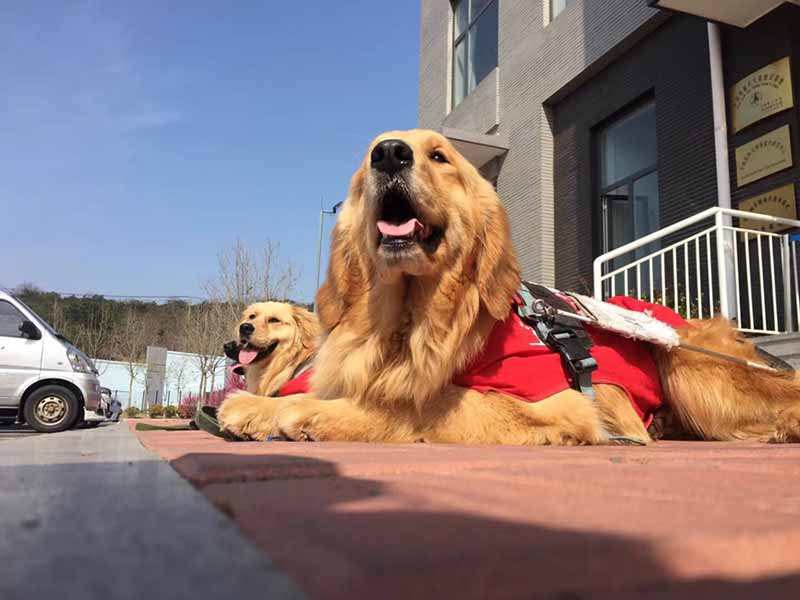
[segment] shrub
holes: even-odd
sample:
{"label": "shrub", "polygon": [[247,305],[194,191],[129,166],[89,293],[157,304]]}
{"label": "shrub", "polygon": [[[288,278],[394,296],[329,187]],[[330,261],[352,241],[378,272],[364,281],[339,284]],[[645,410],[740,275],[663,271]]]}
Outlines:
{"label": "shrub", "polygon": [[140,416],[140,412],[138,408],[134,406],[129,406],[129,407],[125,409],[124,414],[127,418],[136,418]]}
{"label": "shrub", "polygon": [[[242,390],[246,389],[246,382],[244,378],[234,374],[230,374],[227,378],[225,388],[206,393],[200,403],[201,405],[218,407],[229,393],[238,390]],[[180,405],[178,409],[182,418],[193,418],[198,404],[199,396],[194,394],[189,394],[182,397]],[[184,416],[183,411],[191,416]]]}
{"label": "shrub", "polygon": [[196,406],[188,404],[181,404],[177,409],[179,417],[185,419],[190,419],[194,418],[196,411]]}
{"label": "shrub", "polygon": [[156,404],[149,407],[148,413],[151,418],[160,418],[164,416],[164,408],[162,405]]}
{"label": "shrub", "polygon": [[164,406],[164,418],[175,418],[179,415],[178,407],[172,405]]}

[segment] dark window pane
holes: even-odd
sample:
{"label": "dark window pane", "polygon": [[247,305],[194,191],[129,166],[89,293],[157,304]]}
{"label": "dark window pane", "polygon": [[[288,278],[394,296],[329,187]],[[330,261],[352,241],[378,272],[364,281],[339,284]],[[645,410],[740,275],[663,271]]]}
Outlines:
{"label": "dark window pane", "polygon": [[[653,172],[634,181],[633,186],[634,208],[634,233],[637,239],[655,231],[660,228],[658,177],[657,172]],[[658,248],[654,248],[645,252],[647,254]]]}
{"label": "dark window pane", "polygon": [[633,240],[634,236],[633,216],[628,194],[628,186],[626,185],[611,191],[603,195],[606,215],[606,234],[605,251],[619,247]]}
{"label": "dark window pane", "polygon": [[607,187],[646,168],[654,166],[657,162],[655,104],[651,102],[620,119],[607,127],[601,134],[601,160],[602,186]]}
{"label": "dark window pane", "polygon": [[455,39],[457,39],[460,34],[467,29],[468,23],[468,14],[469,0],[460,0],[453,5],[455,21]]}
{"label": "dark window pane", "polygon": [[470,29],[470,57],[471,61],[470,78],[470,91],[497,66],[498,22],[497,2],[493,2]]}
{"label": "dark window pane", "polygon": [[454,63],[453,98],[453,107],[457,106],[467,94],[467,86],[468,82],[467,69],[467,40],[465,37],[456,47],[454,53],[455,58]]}
{"label": "dark window pane", "polygon": [[16,308],[6,301],[0,301],[0,336],[15,337],[22,337],[19,327],[25,318]]}
{"label": "dark window pane", "polygon": [[471,21],[475,20],[484,8],[487,5],[495,0],[472,0],[470,19]]}

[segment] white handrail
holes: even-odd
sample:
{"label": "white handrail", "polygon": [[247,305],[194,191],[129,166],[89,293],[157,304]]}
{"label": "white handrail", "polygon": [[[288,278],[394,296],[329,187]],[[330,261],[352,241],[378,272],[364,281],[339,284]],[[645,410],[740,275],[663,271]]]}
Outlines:
{"label": "white handrail", "polygon": [[[675,311],[683,308],[687,317],[712,315],[717,312],[736,321],[739,329],[746,332],[775,333],[794,330],[795,324],[800,323],[800,284],[797,271],[799,240],[789,238],[793,234],[751,230],[731,225],[731,216],[800,230],[800,220],[715,206],[603,254],[593,261],[595,298],[604,299],[604,292],[618,293],[620,282],[624,285],[624,293],[666,304],[668,295],[672,294]],[[668,246],[637,257],[633,252],[711,218],[714,223],[698,232],[694,231]],[[623,256],[624,265],[614,265],[611,261]],[[635,287],[629,287],[629,271],[635,279]],[[783,318],[779,320],[779,297],[783,307]],[[666,259],[671,259],[671,283]],[[680,262],[683,266],[678,280]]]}
{"label": "white handrail", "polygon": [[603,254],[595,260],[595,265],[600,261],[605,262],[639,248],[680,230],[686,227],[721,213],[729,216],[763,221],[795,227],[800,227],[800,221],[758,213],[754,213],[733,209],[725,209],[718,207],[712,207],[697,214],[626,244]]}

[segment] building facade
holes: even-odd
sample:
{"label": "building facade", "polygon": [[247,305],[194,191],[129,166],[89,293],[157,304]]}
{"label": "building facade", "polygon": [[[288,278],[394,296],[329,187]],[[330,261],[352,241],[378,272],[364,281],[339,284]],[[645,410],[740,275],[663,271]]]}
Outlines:
{"label": "building facade", "polygon": [[[650,0],[421,0],[419,125],[441,131],[494,183],[508,211],[524,277],[535,281],[577,291],[592,292],[592,260],[598,255],[722,202],[715,156],[716,151],[708,20],[702,16],[668,10]],[[732,87],[759,70],[788,57],[788,87],[794,99],[789,106],[743,127],[732,127],[733,105],[722,128],[729,158],[730,204],[733,208],[764,192],[789,185],[796,192],[800,181],[798,105],[800,90],[800,5],[765,1],[762,14],[744,27],[719,23],[725,98],[733,97]],[[788,125],[788,159],[775,171],[746,183],[737,171],[737,148]],[[796,202],[790,209],[796,219]]]}

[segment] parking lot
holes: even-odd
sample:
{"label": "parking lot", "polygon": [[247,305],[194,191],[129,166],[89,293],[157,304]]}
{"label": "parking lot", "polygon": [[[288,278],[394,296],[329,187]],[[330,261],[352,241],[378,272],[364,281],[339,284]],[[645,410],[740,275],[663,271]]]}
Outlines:
{"label": "parking lot", "polygon": [[[0,421],[0,442],[16,439],[18,439],[40,435],[43,435],[24,424],[16,424],[10,421]],[[99,427],[111,426],[111,422],[104,422],[99,425]]]}
{"label": "parking lot", "polygon": [[0,421],[0,442],[15,439],[37,435],[41,435],[28,426],[14,423],[9,421]]}

